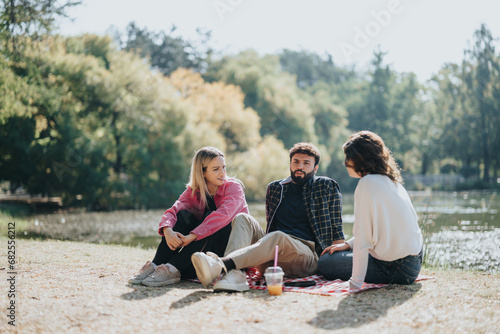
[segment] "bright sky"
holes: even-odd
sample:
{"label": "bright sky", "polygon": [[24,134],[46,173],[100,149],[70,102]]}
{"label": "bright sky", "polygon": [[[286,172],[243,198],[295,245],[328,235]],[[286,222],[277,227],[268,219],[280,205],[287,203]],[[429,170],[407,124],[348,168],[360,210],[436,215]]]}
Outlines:
{"label": "bright sky", "polygon": [[[153,31],[170,31],[173,24],[178,28],[174,34],[189,40],[197,40],[196,27],[212,31],[211,47],[226,54],[233,54],[248,48],[253,48],[261,54],[277,53],[286,48],[296,50],[304,49],[321,54],[330,53],[335,63],[341,65],[356,64],[357,68],[365,69],[377,46],[388,53],[384,60],[400,72],[415,72],[421,81],[427,80],[447,62],[459,63],[463,58],[463,52],[473,38],[473,33],[482,23],[486,23],[494,37],[500,37],[500,2],[489,0],[466,1],[462,0],[360,0],[356,1],[324,0],[178,0],[83,0],[81,5],[74,8],[68,13],[75,21],[61,20],[59,32],[64,35],[75,35],[86,33],[105,34],[109,27],[113,26],[123,31],[130,22],[135,21],[138,26]],[[495,47],[500,51],[498,40]]]}

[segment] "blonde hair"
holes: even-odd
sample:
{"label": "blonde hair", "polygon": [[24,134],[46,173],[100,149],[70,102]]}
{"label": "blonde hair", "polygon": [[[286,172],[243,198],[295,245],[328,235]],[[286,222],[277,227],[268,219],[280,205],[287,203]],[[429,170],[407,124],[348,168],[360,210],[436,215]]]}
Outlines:
{"label": "blonde hair", "polygon": [[207,196],[209,196],[209,192],[203,173],[206,171],[208,163],[213,159],[219,156],[224,158],[224,154],[216,148],[210,146],[206,146],[198,150],[193,158],[191,166],[189,181],[187,185],[192,190],[191,194],[193,198],[198,190],[200,194],[200,200],[204,206],[207,206]]}

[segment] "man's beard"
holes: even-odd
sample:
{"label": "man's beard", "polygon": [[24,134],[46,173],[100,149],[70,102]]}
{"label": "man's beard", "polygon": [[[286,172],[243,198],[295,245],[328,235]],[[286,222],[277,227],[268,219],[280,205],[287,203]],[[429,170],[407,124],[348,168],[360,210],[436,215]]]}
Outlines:
{"label": "man's beard", "polygon": [[[291,177],[293,182],[302,186],[303,185],[308,181],[314,177],[314,169],[313,171],[309,173],[305,173],[304,171],[297,170],[294,172],[293,173],[290,169],[291,175]],[[295,173],[299,172],[299,171],[305,176],[296,176]]]}

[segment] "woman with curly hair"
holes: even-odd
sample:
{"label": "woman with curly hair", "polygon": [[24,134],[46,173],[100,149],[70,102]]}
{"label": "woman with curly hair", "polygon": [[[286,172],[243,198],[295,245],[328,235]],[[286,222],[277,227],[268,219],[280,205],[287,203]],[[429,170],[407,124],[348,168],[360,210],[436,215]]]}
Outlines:
{"label": "woman with curly hair", "polygon": [[352,135],[343,146],[346,167],[350,176],[354,178],[360,178],[354,194],[354,215],[353,238],[342,244],[334,244],[324,250],[318,264],[318,272],[328,279],[349,280],[351,290],[361,288],[364,282],[375,283],[412,284],[418,276],[422,263],[423,238],[417,222],[417,216],[408,194],[404,187],[399,167],[381,137],[371,131],[361,131]]}

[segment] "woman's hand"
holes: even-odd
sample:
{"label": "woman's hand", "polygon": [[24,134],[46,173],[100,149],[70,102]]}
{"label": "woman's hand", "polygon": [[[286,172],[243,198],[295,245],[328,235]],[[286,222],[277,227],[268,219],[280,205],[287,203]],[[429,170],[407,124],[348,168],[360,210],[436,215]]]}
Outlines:
{"label": "woman's hand", "polygon": [[330,253],[328,254],[332,254],[337,251],[345,251],[350,250],[350,246],[346,243],[341,243],[343,244],[334,244],[324,249],[322,253],[321,252],[321,256],[328,252]]}
{"label": "woman's hand", "polygon": [[178,232],[174,232],[170,227],[165,227],[163,230],[164,235],[168,246],[171,250],[175,250],[183,246],[182,243],[180,236],[184,236]]}
{"label": "woman's hand", "polygon": [[181,239],[183,248],[185,246],[186,246],[197,239],[197,235],[193,233],[188,234],[190,235],[185,236],[181,234],[179,234],[179,238]]}

